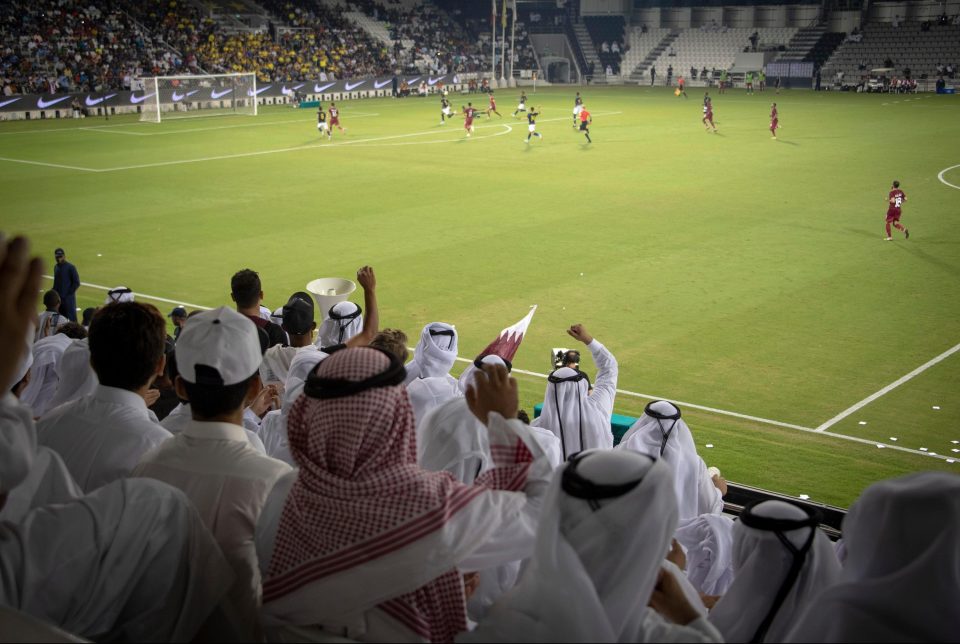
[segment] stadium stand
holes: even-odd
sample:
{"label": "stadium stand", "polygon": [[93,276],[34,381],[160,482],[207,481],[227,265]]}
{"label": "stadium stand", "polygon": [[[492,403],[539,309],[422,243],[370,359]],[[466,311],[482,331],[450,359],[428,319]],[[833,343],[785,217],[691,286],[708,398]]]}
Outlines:
{"label": "stadium stand", "polygon": [[[484,59],[482,45],[444,11],[437,6],[421,2],[394,3],[389,6],[370,0],[350,3],[358,10],[345,14],[351,19],[387,45],[394,44],[394,52],[401,53],[403,62],[408,66],[424,72],[429,71],[436,73],[463,72],[473,72],[482,70]],[[400,50],[395,47],[397,41],[401,46]]]}
{"label": "stadium stand", "polygon": [[938,66],[945,68],[950,64],[955,70],[960,59],[960,25],[937,25],[925,30],[919,22],[906,22],[895,28],[889,23],[871,23],[864,26],[860,42],[847,38],[823,66],[823,75],[845,87],[862,86],[870,76],[873,69],[892,69],[885,76],[907,77],[913,79],[935,79],[938,75]]}
{"label": "stadium stand", "polygon": [[628,48],[623,58],[622,67],[624,72],[628,74],[631,82],[639,82],[649,78],[649,70],[654,61],[666,50],[679,34],[668,28],[658,28],[648,29],[642,26],[631,27],[628,36]]}
{"label": "stadium stand", "polygon": [[605,70],[609,67],[613,75],[619,75],[621,71],[621,63],[624,51],[627,47],[625,35],[625,20],[623,16],[587,16],[582,19],[582,23],[588,31],[594,52],[599,60],[600,69]]}
{"label": "stadium stand", "polygon": [[0,4],[0,45],[4,94],[49,93],[76,91],[98,91],[104,89],[129,89],[132,76],[142,73],[185,73],[196,65],[195,58],[183,55],[169,46],[162,33],[152,33],[130,14],[120,8],[71,0],[41,0],[37,2],[13,1]]}
{"label": "stadium stand", "polygon": [[673,69],[672,78],[676,79],[678,75],[688,76],[691,68],[699,70],[730,69],[734,64],[737,54],[742,52],[749,44],[749,38],[754,31],[758,32],[759,40],[758,51],[787,44],[796,32],[796,28],[722,28],[716,31],[701,28],[682,30],[679,35],[651,64],[657,67],[658,76],[665,78],[670,67]]}

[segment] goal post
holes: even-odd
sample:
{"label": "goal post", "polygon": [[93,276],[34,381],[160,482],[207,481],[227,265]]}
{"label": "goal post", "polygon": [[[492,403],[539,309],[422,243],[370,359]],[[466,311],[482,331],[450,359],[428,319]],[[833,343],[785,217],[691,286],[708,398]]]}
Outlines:
{"label": "goal post", "polygon": [[[158,123],[165,120],[206,116],[231,115],[258,115],[256,75],[252,73],[233,73],[231,74],[164,76],[142,78],[142,106],[140,116],[141,121]],[[136,91],[133,96],[137,99]]]}

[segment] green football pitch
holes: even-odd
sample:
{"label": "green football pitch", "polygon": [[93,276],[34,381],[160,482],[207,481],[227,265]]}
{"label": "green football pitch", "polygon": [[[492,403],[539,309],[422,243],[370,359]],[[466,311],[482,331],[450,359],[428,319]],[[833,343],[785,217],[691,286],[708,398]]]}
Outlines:
{"label": "green football pitch", "polygon": [[[314,277],[353,277],[358,266],[369,263],[377,270],[382,325],[406,330],[414,344],[424,323],[442,319],[458,326],[461,356],[471,357],[534,304],[540,305],[514,366],[540,375],[549,370],[549,349],[571,345],[564,328],[580,321],[620,359],[618,414],[639,415],[651,395],[679,401],[704,458],[731,480],[845,506],[876,479],[923,469],[960,470],[960,351],[960,288],[960,107],[955,96],[897,96],[801,92],[713,95],[718,134],[705,133],[700,121],[702,89],[691,89],[687,100],[666,89],[585,87],[580,89],[593,118],[591,146],[572,126],[573,89],[539,88],[528,104],[543,107],[538,127],[545,137],[526,145],[527,119],[513,119],[517,91],[498,91],[500,118],[479,117],[473,137],[465,139],[461,117],[441,126],[438,99],[366,100],[341,104],[346,134],[320,139],[314,111],[269,106],[257,117],[195,118],[146,125],[131,117],[0,124],[2,230],[28,234],[44,256],[63,245],[85,283],[78,305],[102,304],[104,286],[127,285],[167,313],[174,303],[214,306],[229,303],[229,277],[241,267],[260,271],[268,307],[276,308]],[[884,242],[885,197],[894,178],[908,195],[903,218],[912,235]],[[518,373],[524,408],[543,399],[544,378]],[[780,109],[779,141],[767,131],[770,102]],[[485,96],[454,97],[455,108],[470,100],[485,109]]]}

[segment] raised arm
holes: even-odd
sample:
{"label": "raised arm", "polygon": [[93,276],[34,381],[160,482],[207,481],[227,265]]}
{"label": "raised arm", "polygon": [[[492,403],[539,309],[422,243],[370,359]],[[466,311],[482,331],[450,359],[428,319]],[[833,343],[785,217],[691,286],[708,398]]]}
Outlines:
{"label": "raised arm", "polygon": [[597,367],[597,372],[592,392],[588,400],[590,404],[595,406],[608,415],[612,415],[618,378],[618,362],[609,350],[602,344],[593,338],[581,324],[575,324],[568,329],[568,335],[584,343],[591,352],[594,361]]}
{"label": "raised arm", "polygon": [[379,322],[379,315],[376,294],[376,280],[374,269],[369,266],[365,266],[357,271],[357,279],[364,291],[364,322],[361,332],[351,338],[345,343],[348,348],[366,346],[370,344],[378,332]]}

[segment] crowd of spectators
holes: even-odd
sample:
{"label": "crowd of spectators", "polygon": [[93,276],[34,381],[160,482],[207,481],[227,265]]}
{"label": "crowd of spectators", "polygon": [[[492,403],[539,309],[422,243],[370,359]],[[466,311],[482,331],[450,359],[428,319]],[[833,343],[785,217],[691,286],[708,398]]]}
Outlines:
{"label": "crowd of spectators", "polygon": [[[369,265],[357,270],[364,303],[335,303],[318,327],[312,295],[296,291],[275,311],[263,306],[266,292],[257,272],[243,268],[230,278],[231,303],[209,311],[171,311],[177,329],[171,338],[163,314],[126,287],[115,288],[84,324],[34,326],[44,266],[22,237],[9,241],[0,234],[0,521],[0,603],[76,635],[106,641],[330,641],[335,635],[361,641],[511,641],[738,642],[950,641],[960,627],[957,569],[960,559],[960,476],[945,472],[922,472],[871,484],[845,515],[841,542],[831,543],[813,506],[785,499],[750,502],[735,521],[723,512],[728,485],[716,468],[707,468],[682,409],[667,401],[651,401],[615,447],[611,425],[620,368],[614,354],[580,323],[560,331],[590,352],[594,378],[581,371],[579,349],[560,354],[545,388],[542,411],[533,422],[519,407],[517,383],[509,373],[520,342],[493,342],[457,379],[451,373],[458,355],[459,330],[452,323],[432,322],[423,327],[412,360],[404,331],[381,328],[377,277]],[[57,294],[46,293],[43,306],[55,315]],[[50,401],[42,412],[36,400],[45,389]],[[512,338],[524,320],[501,333]]]}
{"label": "crowd of spectators", "polygon": [[[0,69],[4,94],[97,91],[109,89],[130,89],[131,78],[140,75],[188,73],[195,68],[196,58],[176,53],[162,41],[164,33],[143,28],[129,11],[136,6],[145,9],[152,3],[137,5],[110,1],[93,3],[80,0],[11,0],[0,4]],[[181,29],[183,24],[176,24],[173,29]]]}
{"label": "crowd of spectators", "polygon": [[445,12],[432,5],[424,4],[409,6],[365,0],[357,0],[351,3],[357,9],[387,25],[391,38],[394,42],[394,54],[404,67],[441,74],[479,71],[483,70],[484,58],[480,44],[473,38]]}

